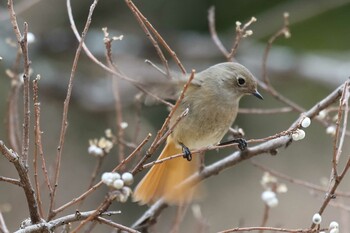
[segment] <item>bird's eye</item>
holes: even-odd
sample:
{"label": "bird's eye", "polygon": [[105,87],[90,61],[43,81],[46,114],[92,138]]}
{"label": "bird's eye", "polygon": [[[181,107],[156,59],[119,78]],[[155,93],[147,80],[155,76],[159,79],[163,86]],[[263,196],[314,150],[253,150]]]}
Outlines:
{"label": "bird's eye", "polygon": [[240,87],[241,86],[245,85],[246,81],[243,77],[239,76],[237,79],[237,83]]}

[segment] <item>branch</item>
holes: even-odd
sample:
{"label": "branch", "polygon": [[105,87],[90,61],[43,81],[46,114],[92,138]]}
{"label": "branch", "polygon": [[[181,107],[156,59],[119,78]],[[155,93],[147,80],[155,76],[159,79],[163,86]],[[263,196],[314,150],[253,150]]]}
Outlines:
{"label": "branch", "polygon": [[[16,233],[31,233],[40,232],[44,230],[48,230],[52,232],[58,227],[66,225],[70,223],[83,220],[88,218],[96,211],[92,211],[80,212],[78,210],[75,214],[67,215],[63,217],[47,222],[28,226],[15,232]],[[119,211],[107,211],[109,212],[104,212],[99,214],[99,216],[109,216],[118,214],[122,213]]]}
{"label": "branch", "polygon": [[7,148],[4,144],[0,139],[0,152],[7,158],[9,162],[13,163],[15,167],[20,178],[20,182],[25,194],[27,201],[28,208],[30,215],[31,222],[34,224],[41,222],[41,219],[39,214],[37,202],[35,193],[29,178],[28,171],[25,165],[22,161],[18,154],[12,150]]}
{"label": "branch", "polygon": [[54,213],[53,213],[55,197],[57,188],[60,171],[61,160],[62,154],[65,138],[66,132],[68,125],[68,119],[67,121],[68,115],[69,105],[72,92],[74,78],[81,52],[82,48],[83,42],[84,41],[90,25],[93,12],[99,0],[93,0],[95,1],[91,4],[89,12],[86,23],[83,30],[80,42],[76,51],[73,63],[70,77],[68,85],[67,93],[63,108],[63,112],[60,135],[59,144],[57,148],[56,161],[53,191],[50,197],[50,201],[49,214],[48,220],[54,217]]}
{"label": "branch", "polygon": [[[127,5],[133,13],[139,22],[141,26],[144,30],[147,36],[148,37],[152,40],[152,36],[151,35],[148,31],[148,29],[150,29],[157,39],[165,48],[168,52],[173,58],[184,75],[185,74],[187,73],[184,67],[181,62],[178,58],[176,54],[165,41],[157,31],[147,19],[147,18],[143,16],[143,15],[131,0],[125,0],[125,1]],[[152,41],[153,46],[157,49],[158,44],[156,41]],[[158,54],[164,63],[164,60],[167,64],[167,61],[162,58],[162,54]],[[169,73],[169,69],[167,65],[166,64],[166,68],[168,74]]]}

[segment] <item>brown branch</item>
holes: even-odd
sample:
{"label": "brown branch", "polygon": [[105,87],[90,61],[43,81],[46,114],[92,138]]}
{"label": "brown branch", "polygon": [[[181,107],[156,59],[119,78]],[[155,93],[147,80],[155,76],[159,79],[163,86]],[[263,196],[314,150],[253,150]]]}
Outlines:
{"label": "brown branch", "polygon": [[[336,124],[336,130],[333,142],[333,148],[332,165],[332,169],[333,169],[332,173],[333,179],[337,179],[338,177],[338,172],[337,167],[338,163],[342,150],[342,149],[344,142],[347,123],[348,112],[349,88],[349,81],[345,83],[345,85],[341,98],[340,97]],[[342,119],[343,115],[343,111],[344,113],[343,128],[341,136],[340,133],[340,123]]]}
{"label": "brown branch", "polygon": [[149,39],[156,50],[157,53],[162,62],[164,67],[165,67],[167,76],[169,77],[170,75],[169,67],[168,62],[163,53],[158,43],[154,38],[147,27],[145,21],[147,21],[148,22],[146,18],[144,18],[142,14],[138,10],[134,4],[129,0],[126,0],[126,3],[129,8],[136,18],[141,27],[148,38]]}
{"label": "brown branch", "polygon": [[22,186],[27,200],[28,209],[30,214],[30,218],[33,225],[34,224],[41,222],[41,219],[39,214],[38,207],[34,190],[30,181],[27,168],[18,154],[4,145],[3,141],[0,141],[0,151],[6,158],[9,162],[13,163],[15,167],[20,178],[21,188]]}
{"label": "brown branch", "polygon": [[47,171],[46,167],[46,163],[44,158],[43,151],[41,136],[42,132],[41,133],[40,122],[40,103],[38,97],[38,93],[39,89],[38,85],[38,81],[40,78],[39,74],[35,80],[33,80],[33,91],[34,113],[34,131],[35,139],[34,156],[33,160],[34,174],[35,189],[37,196],[37,200],[38,204],[39,212],[42,218],[44,215],[42,206],[41,197],[40,186],[38,176],[38,153],[42,161],[42,166],[44,173],[45,181],[49,188],[50,194],[52,193],[52,190]]}
{"label": "brown branch", "polygon": [[[270,207],[266,204],[265,204],[264,208],[264,212],[262,222],[260,226],[262,228],[266,227],[269,216]],[[260,232],[258,233],[263,233],[264,231],[264,229],[262,229],[258,231]]]}
{"label": "brown branch", "polygon": [[21,48],[24,60],[24,69],[23,80],[24,84],[23,87],[24,94],[23,92],[24,112],[23,126],[22,141],[22,157],[23,161],[25,164],[25,166],[28,166],[28,159],[29,143],[29,139],[30,117],[30,80],[29,67],[30,63],[28,55],[28,46],[27,39],[28,29],[28,25],[25,21],[24,26],[23,38],[19,41]]}
{"label": "brown branch", "polygon": [[267,227],[242,227],[238,228],[234,228],[222,231],[217,232],[220,233],[226,233],[235,232],[254,231],[268,231],[279,232],[298,233],[317,233],[323,230],[328,230],[326,229],[317,230],[315,229],[289,229],[285,228]]}
{"label": "brown branch", "polygon": [[233,44],[230,52],[227,50],[219,38],[216,31],[215,22],[215,7],[213,6],[209,8],[208,13],[208,17],[209,29],[211,37],[214,43],[222,53],[228,61],[233,61],[235,55],[236,55],[239,44],[242,39],[248,36],[252,35],[253,32],[251,30],[247,31],[248,27],[253,23],[257,21],[255,17],[253,17],[246,23],[241,28],[241,24],[238,20],[236,23],[236,32],[235,39],[233,42]]}
{"label": "brown branch", "polygon": [[[152,37],[148,30],[149,29],[168,52],[173,58],[184,75],[185,74],[187,73],[184,67],[181,62],[178,58],[176,54],[165,41],[157,31],[147,19],[139,10],[131,0],[125,0],[126,3],[129,8],[135,16],[138,21],[145,32],[146,36],[150,39],[151,39],[152,43],[155,48],[159,47],[157,42],[156,41],[152,41]],[[166,71],[168,75],[169,73],[169,69],[167,63],[163,54],[159,54],[158,52],[158,54],[163,62],[163,63],[166,62]]]}
{"label": "brown branch", "polygon": [[288,13],[284,13],[284,24],[280,30],[278,31],[273,35],[271,37],[268,41],[267,45],[264,52],[262,64],[262,68],[263,86],[260,82],[260,86],[268,92],[275,98],[280,101],[286,104],[298,112],[303,112],[306,110],[292,101],[282,95],[276,90],[274,88],[271,84],[271,83],[268,77],[267,66],[267,62],[269,54],[270,51],[275,40],[281,36],[286,36],[284,37],[289,38],[290,34],[289,29],[289,15]]}
{"label": "brown branch", "polygon": [[22,182],[21,184],[20,180],[7,177],[0,176],[0,182],[3,181],[1,182],[6,182],[12,184],[22,187]]}
{"label": "brown branch", "polygon": [[97,217],[97,220],[102,223],[110,226],[116,229],[132,233],[139,233],[139,231],[133,229],[120,224],[114,222],[110,220],[106,219],[102,217]]}
{"label": "brown branch", "polygon": [[[9,144],[11,148],[16,151],[19,151],[21,143],[20,141],[20,137],[19,122],[20,122],[19,117],[19,113],[18,100],[20,91],[21,83],[16,72],[15,72],[11,78],[12,79],[11,84],[11,88],[9,92],[7,107],[7,114],[6,116],[7,128]],[[16,66],[19,66],[19,59],[16,58]]]}
{"label": "brown branch", "polygon": [[[119,157],[119,161],[120,161],[124,160],[125,156],[125,151],[124,144],[120,142],[124,141],[124,129],[121,125],[123,121],[122,107],[121,103],[121,99],[118,80],[115,77],[113,80],[112,78],[113,88],[113,92],[115,101],[116,121],[116,126],[118,131],[117,134],[118,147]],[[114,63],[112,57],[112,43],[113,39],[109,38],[109,33],[107,32],[107,28],[103,28],[104,36],[104,41],[106,49],[106,60],[108,65],[113,71],[117,73],[121,73],[117,66]]]}
{"label": "brown branch", "polygon": [[241,23],[237,21],[236,24],[236,34],[234,42],[232,46],[231,51],[228,55],[227,58],[229,61],[232,61],[234,57],[237,52],[238,46],[242,38],[246,37],[250,35],[252,34],[252,30],[251,33],[251,34],[247,32],[248,27],[253,23],[256,22],[256,18],[254,17],[252,17],[248,22],[244,24],[242,28],[241,27]]}
{"label": "brown branch", "polygon": [[95,1],[91,4],[89,12],[86,23],[83,30],[80,42],[76,51],[73,63],[70,77],[68,85],[66,98],[64,102],[62,120],[61,128],[60,137],[57,149],[56,160],[55,172],[54,177],[54,183],[52,195],[50,197],[50,201],[49,214],[48,219],[52,219],[54,216],[54,211],[53,213],[56,191],[57,189],[60,170],[62,153],[65,140],[66,131],[68,126],[68,115],[69,105],[73,87],[73,83],[77,66],[80,56],[82,48],[83,42],[84,41],[90,25],[93,12],[99,0],[93,0]]}
{"label": "brown branch", "polygon": [[[339,149],[340,150],[339,155],[337,151],[335,157],[335,161],[336,162],[332,161],[332,171],[331,182],[333,179],[333,185],[331,185],[330,189],[325,198],[318,212],[321,216],[323,212],[324,212],[328,205],[330,201],[336,197],[336,190],[348,171],[350,167],[350,156],[348,156],[348,159],[346,164],[343,170],[339,176],[337,170],[337,158],[338,160],[341,152],[341,146],[343,146],[339,144],[337,150]],[[345,115],[343,123],[343,127],[345,127],[343,131],[344,132],[347,126],[348,111],[349,109],[348,104],[348,100],[350,96],[349,91],[349,81],[345,82],[344,87],[342,92],[342,96],[339,105],[339,111],[345,111],[344,115]],[[335,142],[339,139],[342,143],[345,137],[344,133],[340,136],[339,134],[335,136],[338,138]],[[315,224],[311,224],[311,228],[315,227]],[[342,109],[343,105],[346,108]],[[333,155],[333,160],[334,158],[334,153]],[[340,115],[342,114],[338,114],[338,116]]]}
{"label": "brown branch", "polygon": [[[95,211],[95,210],[91,211],[81,212],[77,211],[76,213],[64,216],[51,221],[38,224],[31,225],[17,231],[14,233],[29,233],[34,232],[32,233],[42,232],[46,232],[46,231],[50,232],[54,232],[55,229],[61,226],[67,225],[68,224],[86,219],[92,215]],[[103,216],[107,216],[116,215],[122,213],[119,211],[106,211],[108,212],[103,212],[99,213],[99,217]]]}
{"label": "brown branch", "polygon": [[209,29],[211,37],[214,43],[225,57],[227,58],[229,56],[229,52],[228,51],[222,43],[218,36],[216,31],[215,20],[215,7],[213,6],[211,6],[208,11],[208,17]]}

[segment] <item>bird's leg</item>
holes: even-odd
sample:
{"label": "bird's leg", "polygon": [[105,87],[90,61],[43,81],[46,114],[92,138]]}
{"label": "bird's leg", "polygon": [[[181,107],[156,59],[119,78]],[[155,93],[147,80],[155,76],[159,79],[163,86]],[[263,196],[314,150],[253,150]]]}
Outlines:
{"label": "bird's leg", "polygon": [[192,155],[189,148],[187,147],[182,143],[179,144],[182,146],[182,152],[184,153],[183,158],[185,158],[189,161],[193,160],[192,159]]}
{"label": "bird's leg", "polygon": [[218,146],[231,144],[235,143],[238,143],[238,146],[241,151],[244,151],[247,147],[248,144],[247,143],[245,139],[241,138],[236,138],[238,139],[234,139],[226,142],[223,142],[217,145],[220,145]]}

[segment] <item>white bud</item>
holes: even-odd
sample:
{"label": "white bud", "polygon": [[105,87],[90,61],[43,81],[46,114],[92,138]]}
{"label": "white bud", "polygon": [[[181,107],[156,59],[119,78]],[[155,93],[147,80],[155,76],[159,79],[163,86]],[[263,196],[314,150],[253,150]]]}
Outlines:
{"label": "white bud", "polygon": [[266,204],[271,208],[276,207],[277,206],[279,202],[277,198],[275,198],[277,197],[273,198],[267,201]]}
{"label": "white bud", "polygon": [[121,179],[118,179],[114,180],[114,181],[112,185],[115,189],[119,189],[123,188],[124,184],[124,181]]}
{"label": "white bud", "polygon": [[267,190],[263,192],[261,196],[262,200],[266,203],[270,200],[276,198],[276,196],[275,192],[268,190]]}
{"label": "white bud", "polygon": [[93,144],[94,145],[90,145],[88,149],[88,153],[94,156],[103,156],[104,153],[102,148],[99,147]]}
{"label": "white bud", "polygon": [[122,179],[126,185],[131,185],[133,182],[134,181],[133,176],[131,173],[127,172],[126,172],[122,174]]}
{"label": "white bud", "polygon": [[106,173],[103,173],[101,177],[101,181],[108,186],[111,186],[113,184],[114,180],[112,176],[112,173],[108,172],[104,172]]}
{"label": "white bud", "polygon": [[318,117],[321,119],[325,119],[327,115],[327,114],[326,110],[323,110],[318,113]]}
{"label": "white bud", "polygon": [[326,133],[331,135],[334,136],[336,132],[336,127],[334,126],[329,126],[328,128],[327,126]]}
{"label": "white bud", "polygon": [[130,188],[126,186],[125,185],[122,189],[122,193],[128,197],[129,196],[133,193],[132,192],[131,188]]}
{"label": "white bud", "polygon": [[297,129],[296,131],[292,133],[292,139],[295,141],[301,140],[305,138],[305,131],[300,129]]}
{"label": "white bud", "polygon": [[305,138],[305,134],[306,135],[304,130],[299,129],[299,140],[301,140]]}
{"label": "white bud", "polygon": [[301,125],[304,129],[305,128],[309,127],[311,123],[311,121],[309,117],[306,117],[302,120]]}
{"label": "white bud", "polygon": [[128,123],[126,122],[122,122],[121,121],[120,126],[122,129],[126,129],[128,127]]}
{"label": "white bud", "polygon": [[288,189],[286,184],[279,184],[277,187],[276,192],[279,193],[285,193],[289,190]]}
{"label": "white bud", "polygon": [[338,229],[339,227],[339,226],[338,222],[334,221],[332,221],[329,226],[330,231],[332,229]]}
{"label": "white bud", "polygon": [[328,232],[331,233],[339,233],[339,229],[337,228],[333,228],[335,229],[332,229]]}
{"label": "white bud", "polygon": [[237,27],[241,26],[242,23],[240,21],[236,21],[236,25]]}
{"label": "white bud", "polygon": [[318,213],[317,213],[313,215],[312,219],[313,223],[318,225],[319,224],[322,222],[322,218],[320,214]]}
{"label": "white bud", "polygon": [[124,194],[121,194],[119,195],[117,200],[122,203],[124,203],[128,200],[128,196]]}
{"label": "white bud", "polygon": [[35,41],[35,35],[33,33],[29,32],[27,34],[27,40],[28,44],[34,43]]}
{"label": "white bud", "polygon": [[111,179],[116,180],[121,178],[120,174],[116,172],[112,172],[111,174],[110,172]]}

